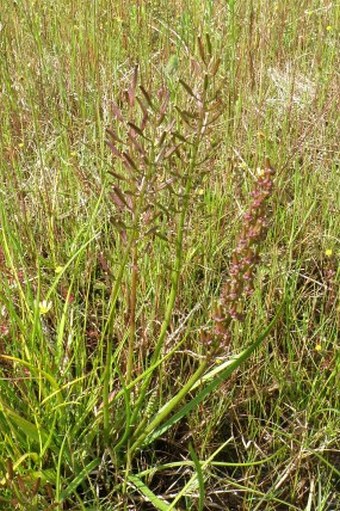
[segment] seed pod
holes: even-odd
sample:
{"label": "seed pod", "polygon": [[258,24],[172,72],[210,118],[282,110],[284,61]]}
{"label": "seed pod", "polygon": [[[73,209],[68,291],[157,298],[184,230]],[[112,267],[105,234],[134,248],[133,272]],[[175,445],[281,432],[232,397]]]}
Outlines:
{"label": "seed pod", "polygon": [[111,103],[112,112],[116,119],[122,122],[124,122],[124,119],[122,113],[117,104],[113,101]]}
{"label": "seed pod", "polygon": [[114,171],[110,170],[108,170],[108,173],[114,177],[119,181],[127,181],[126,177],[125,177],[118,173]]}
{"label": "seed pod", "polygon": [[146,164],[148,161],[148,159],[146,155],[146,152],[141,144],[136,140],[135,136],[131,135],[133,134],[129,132],[129,137],[131,141],[131,142],[138,152],[142,157]]}
{"label": "seed pod", "polygon": [[212,63],[211,69],[210,72],[212,76],[214,76],[216,75],[221,63],[221,58],[217,57]]}
{"label": "seed pod", "polygon": [[163,131],[157,143],[157,144],[160,148],[163,144],[165,140],[167,133],[167,131]]}
{"label": "seed pod", "polygon": [[113,140],[115,142],[121,143],[124,144],[123,140],[119,138],[117,134],[110,128],[106,128],[106,131]]}
{"label": "seed pod", "polygon": [[122,153],[119,151],[117,149],[110,141],[106,141],[106,143],[110,149],[111,151],[114,155],[115,156],[121,159],[123,159]]}
{"label": "seed pod", "polygon": [[13,480],[14,479],[14,475],[13,464],[11,460],[9,459],[6,460],[6,465],[8,477],[9,480]]}
{"label": "seed pod", "polygon": [[110,194],[111,198],[121,212],[124,208],[124,206],[130,210],[131,210],[131,206],[130,199],[127,199],[121,189],[115,185],[114,184],[113,189],[114,191]]}
{"label": "seed pod", "polygon": [[179,143],[178,145],[170,147],[165,153],[164,158],[170,158],[173,154],[177,152],[178,148],[183,144]]}
{"label": "seed pod", "polygon": [[197,40],[198,42],[198,47],[200,55],[200,56],[204,64],[206,64],[206,60],[204,47],[201,36],[198,36]]}
{"label": "seed pod", "polygon": [[135,124],[131,122],[126,123],[137,133],[141,136],[144,137],[145,137],[141,128],[140,128]]}
{"label": "seed pod", "polygon": [[192,96],[193,98],[198,99],[189,85],[181,79],[179,79],[179,83],[181,84],[188,94]]}
{"label": "seed pod", "polygon": [[129,166],[133,169],[137,171],[139,171],[138,167],[134,161],[131,157],[127,152],[123,152],[123,155],[128,165]]}
{"label": "seed pod", "polygon": [[147,109],[142,100],[137,96],[136,99],[141,109],[143,114],[143,119],[144,117],[148,118],[148,114]]}
{"label": "seed pod", "polygon": [[205,36],[207,49],[210,57],[211,57],[212,53],[212,47],[210,37],[208,33],[206,33]]}
{"label": "seed pod", "polygon": [[140,85],[140,89],[149,106],[152,110],[155,110],[154,106],[152,102],[151,98],[149,94],[146,90],[142,85]]}
{"label": "seed pod", "polygon": [[207,91],[209,83],[209,75],[206,73],[205,72],[203,87],[205,92],[206,91]]}

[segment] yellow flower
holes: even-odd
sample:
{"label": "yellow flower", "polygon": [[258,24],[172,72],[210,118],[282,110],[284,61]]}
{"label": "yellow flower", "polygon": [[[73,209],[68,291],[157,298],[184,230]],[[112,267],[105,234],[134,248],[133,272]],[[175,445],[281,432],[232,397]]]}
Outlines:
{"label": "yellow flower", "polygon": [[59,265],[57,267],[56,265],[55,272],[56,274],[60,274],[63,270],[63,267]]}
{"label": "yellow flower", "polygon": [[327,31],[329,32],[333,30],[333,27],[330,25],[329,24],[326,28]]}
{"label": "yellow flower", "polygon": [[52,302],[48,302],[45,300],[44,300],[39,303],[39,311],[40,315],[44,315],[48,313],[50,310],[52,306]]}
{"label": "yellow flower", "polygon": [[263,176],[265,172],[263,168],[259,167],[257,167],[256,172],[256,174],[260,177],[262,177]]}
{"label": "yellow flower", "polygon": [[315,350],[318,352],[322,351],[322,346],[319,344],[318,344],[315,346]]}
{"label": "yellow flower", "polygon": [[333,250],[330,248],[329,248],[325,250],[325,253],[326,257],[331,257],[333,254]]}

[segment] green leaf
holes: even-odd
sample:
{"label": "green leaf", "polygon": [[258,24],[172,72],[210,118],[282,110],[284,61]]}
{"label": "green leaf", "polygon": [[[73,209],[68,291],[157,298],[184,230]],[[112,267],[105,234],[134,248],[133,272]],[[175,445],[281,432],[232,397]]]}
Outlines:
{"label": "green leaf", "polygon": [[0,409],[10,422],[16,424],[26,435],[28,437],[35,442],[39,443],[41,439],[44,443],[48,437],[48,433],[43,429],[25,419],[11,409],[7,406],[0,402]]}
{"label": "green leaf", "polygon": [[152,503],[155,508],[159,511],[168,511],[170,504],[166,501],[157,497],[143,481],[138,477],[134,475],[130,475],[129,480],[135,487],[148,501]]}
{"label": "green leaf", "polygon": [[75,477],[67,487],[61,494],[61,499],[64,500],[72,495],[76,489],[89,475],[92,471],[98,467],[101,461],[101,459],[100,458],[96,458],[87,464],[81,472]]}
{"label": "green leaf", "polygon": [[196,471],[196,475],[199,487],[199,492],[198,511],[203,511],[204,507],[205,493],[204,479],[203,474],[202,467],[200,462],[192,445],[190,443],[189,445],[189,449],[190,455],[194,463]]}
{"label": "green leaf", "polygon": [[266,338],[276,323],[281,313],[285,299],[279,308],[278,312],[267,327],[251,345],[239,354],[214,369],[197,380],[190,390],[205,382],[209,381],[194,398],[187,403],[176,413],[171,417],[162,425],[157,428],[146,437],[143,442],[143,445],[148,445],[160,436],[177,422],[194,409],[212,392],[218,388],[241,364],[247,360]]}

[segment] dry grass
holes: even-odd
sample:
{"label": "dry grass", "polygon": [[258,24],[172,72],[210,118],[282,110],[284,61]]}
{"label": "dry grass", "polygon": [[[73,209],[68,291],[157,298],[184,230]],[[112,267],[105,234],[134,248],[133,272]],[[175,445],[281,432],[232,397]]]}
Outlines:
{"label": "dry grass", "polygon": [[[6,510],[157,510],[334,511],[339,508],[339,292],[339,58],[338,49],[339,5],[328,1],[217,1],[87,2],[5,0],[0,16],[0,272],[0,508]],[[211,334],[216,317],[225,320],[225,309],[216,316],[216,307],[236,261],[232,259],[260,169],[268,156],[277,172],[265,213],[270,221],[253,280],[254,293],[244,301],[245,321],[227,320],[228,340],[217,353]],[[219,115],[207,129],[201,107],[206,72],[210,73],[207,93]],[[143,137],[127,121],[142,126],[143,108],[150,113]],[[153,110],[139,84],[149,91],[159,110]],[[116,131],[111,140],[114,157],[106,144],[107,128]],[[166,96],[169,91],[165,117],[158,123]],[[204,42],[204,56],[196,40],[199,32]],[[209,64],[209,34],[215,60]],[[140,65],[136,85],[133,79],[136,62]],[[130,88],[128,102],[123,91]],[[125,149],[134,162],[126,160]]]}

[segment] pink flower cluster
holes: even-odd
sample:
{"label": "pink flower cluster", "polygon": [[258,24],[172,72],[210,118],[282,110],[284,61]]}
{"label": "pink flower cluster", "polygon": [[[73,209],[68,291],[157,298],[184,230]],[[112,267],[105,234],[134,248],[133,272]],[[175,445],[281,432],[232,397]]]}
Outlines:
{"label": "pink flower cluster", "polygon": [[216,332],[219,336],[223,335],[228,337],[228,327],[233,319],[241,321],[244,319],[243,306],[243,299],[252,295],[254,288],[254,272],[256,265],[260,262],[259,249],[261,241],[265,238],[268,227],[268,223],[266,209],[266,201],[271,195],[273,187],[273,179],[274,171],[268,159],[266,161],[265,167],[259,176],[256,182],[255,188],[251,195],[253,199],[250,206],[243,217],[243,227],[235,249],[232,254],[230,270],[229,271],[230,277],[223,287],[219,303],[214,317],[216,328]]}

